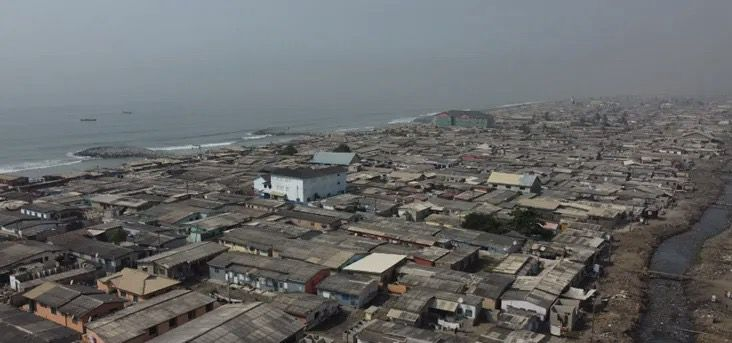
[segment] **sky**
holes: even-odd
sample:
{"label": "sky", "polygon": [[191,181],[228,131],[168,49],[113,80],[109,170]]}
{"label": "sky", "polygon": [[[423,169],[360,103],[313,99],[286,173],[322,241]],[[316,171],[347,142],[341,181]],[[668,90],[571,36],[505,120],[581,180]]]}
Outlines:
{"label": "sky", "polygon": [[732,91],[732,0],[517,0],[513,1],[355,0],[230,1],[142,0],[109,1],[101,0],[1,0],[0,5],[0,107],[14,107],[164,103],[224,109],[268,107],[311,109],[358,109],[362,111],[395,111],[417,108],[476,108],[493,104],[587,96],[642,94],[710,95]]}

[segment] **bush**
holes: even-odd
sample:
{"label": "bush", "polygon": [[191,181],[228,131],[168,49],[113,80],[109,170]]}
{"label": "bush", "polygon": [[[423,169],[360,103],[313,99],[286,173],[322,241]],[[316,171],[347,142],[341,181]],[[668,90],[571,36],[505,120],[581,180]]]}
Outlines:
{"label": "bush", "polygon": [[339,144],[333,151],[334,152],[350,153],[351,152],[351,148],[346,144],[344,143]]}
{"label": "bush", "polygon": [[547,240],[554,236],[552,232],[544,229],[539,226],[543,222],[537,213],[528,209],[517,208],[512,211],[512,218],[509,224],[513,230],[527,236],[539,236],[543,239]]}
{"label": "bush", "polygon": [[474,230],[482,231],[499,234],[506,230],[502,227],[501,222],[492,215],[480,213],[470,213],[463,219],[462,227],[467,229]]}
{"label": "bush", "polygon": [[284,155],[291,156],[297,154],[298,151],[297,150],[293,145],[288,145],[282,149],[279,153],[280,155]]}

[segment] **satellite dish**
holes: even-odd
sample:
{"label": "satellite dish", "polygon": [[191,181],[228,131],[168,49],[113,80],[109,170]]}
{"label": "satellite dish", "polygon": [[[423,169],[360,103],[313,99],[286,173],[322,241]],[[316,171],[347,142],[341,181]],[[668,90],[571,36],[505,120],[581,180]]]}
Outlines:
{"label": "satellite dish", "polygon": [[457,299],[458,303],[462,304],[464,301],[465,300],[461,297]]}

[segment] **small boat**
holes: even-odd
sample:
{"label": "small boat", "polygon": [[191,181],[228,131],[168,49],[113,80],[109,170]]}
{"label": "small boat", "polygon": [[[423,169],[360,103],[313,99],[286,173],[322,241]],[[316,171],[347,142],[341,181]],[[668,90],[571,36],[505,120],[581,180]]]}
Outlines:
{"label": "small boat", "polygon": [[122,111],[122,114],[132,114],[132,111]]}
{"label": "small boat", "polygon": [[80,121],[85,122],[94,122],[98,119],[94,118],[81,118]]}

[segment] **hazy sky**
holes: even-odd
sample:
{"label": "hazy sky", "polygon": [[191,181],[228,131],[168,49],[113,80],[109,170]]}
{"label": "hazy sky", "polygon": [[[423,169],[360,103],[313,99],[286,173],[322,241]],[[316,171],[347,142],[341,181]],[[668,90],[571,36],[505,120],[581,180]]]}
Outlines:
{"label": "hazy sky", "polygon": [[489,104],[575,96],[644,93],[728,93],[732,88],[732,0],[596,0],[410,1],[349,0],[235,1],[152,1],[1,0],[0,5],[0,107],[75,105],[102,105],[164,102],[226,108],[267,106],[311,108],[358,108],[362,110],[397,110],[433,107],[474,108]]}

